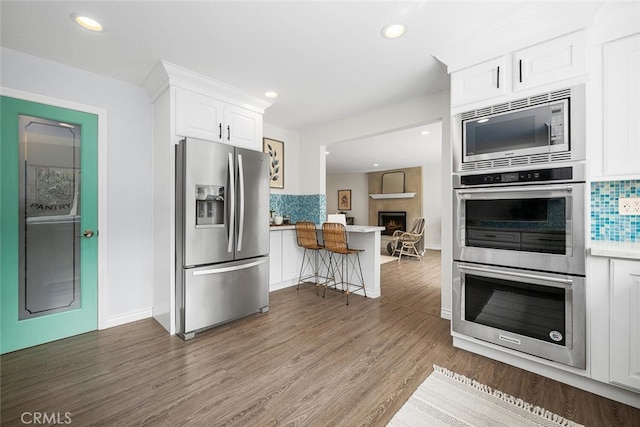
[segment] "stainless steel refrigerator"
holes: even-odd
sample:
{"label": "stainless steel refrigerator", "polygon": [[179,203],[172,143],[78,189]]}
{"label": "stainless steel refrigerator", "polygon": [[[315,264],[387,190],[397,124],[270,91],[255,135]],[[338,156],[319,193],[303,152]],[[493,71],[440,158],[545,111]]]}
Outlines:
{"label": "stainless steel refrigerator", "polygon": [[197,331],[217,325],[254,313],[268,311],[269,297],[269,183],[268,155],[264,153],[196,139],[185,139],[176,148],[176,304],[177,334],[185,339],[193,338]]}

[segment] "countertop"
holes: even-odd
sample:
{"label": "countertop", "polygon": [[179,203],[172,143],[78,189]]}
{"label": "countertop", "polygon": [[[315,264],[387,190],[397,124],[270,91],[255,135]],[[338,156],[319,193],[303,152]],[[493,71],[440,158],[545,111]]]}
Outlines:
{"label": "countertop", "polygon": [[[385,227],[381,226],[375,226],[353,225],[347,225],[346,228],[347,232],[364,233],[368,233],[385,230]],[[295,230],[295,225],[270,225],[270,231]],[[322,224],[316,224],[316,229],[322,230]]]}
{"label": "countertop", "polygon": [[640,260],[640,242],[625,242],[603,241],[591,241],[588,243],[590,255],[594,256],[618,258],[635,259]]}

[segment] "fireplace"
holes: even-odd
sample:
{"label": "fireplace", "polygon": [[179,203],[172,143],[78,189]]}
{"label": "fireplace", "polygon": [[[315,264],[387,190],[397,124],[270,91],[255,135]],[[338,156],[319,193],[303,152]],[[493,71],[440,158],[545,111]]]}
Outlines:
{"label": "fireplace", "polygon": [[380,233],[383,235],[393,235],[394,231],[399,230],[406,230],[406,211],[378,211],[378,226],[384,226],[385,230]]}

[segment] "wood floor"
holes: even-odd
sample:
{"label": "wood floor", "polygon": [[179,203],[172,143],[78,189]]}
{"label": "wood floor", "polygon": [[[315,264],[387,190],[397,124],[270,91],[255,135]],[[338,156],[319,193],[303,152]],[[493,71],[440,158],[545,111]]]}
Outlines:
{"label": "wood floor", "polygon": [[374,300],[352,295],[346,307],[343,295],[331,292],[324,299],[309,285],[284,289],[271,294],[270,312],[253,316],[199,334],[188,343],[169,335],[152,319],[66,339],[1,356],[1,385],[2,425],[20,425],[21,413],[38,412],[68,414],[72,425],[204,425],[208,426],[255,425],[345,426],[366,425],[384,426],[437,364],[588,426],[640,426],[640,410],[612,401],[453,347],[449,331],[449,321],[440,318],[440,279],[439,252],[430,251],[422,262],[412,259],[382,265],[382,297]]}

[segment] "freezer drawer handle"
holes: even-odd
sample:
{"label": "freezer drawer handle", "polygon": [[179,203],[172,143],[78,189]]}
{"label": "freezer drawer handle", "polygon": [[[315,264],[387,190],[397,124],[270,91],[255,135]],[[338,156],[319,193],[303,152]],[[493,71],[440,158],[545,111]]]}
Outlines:
{"label": "freezer drawer handle", "polygon": [[216,268],[204,270],[197,271],[193,272],[193,276],[198,276],[223,273],[234,271],[241,270],[257,266],[265,263],[267,261],[263,259],[264,260],[255,261],[247,264],[243,264],[229,267]]}

